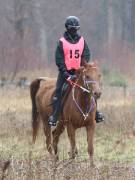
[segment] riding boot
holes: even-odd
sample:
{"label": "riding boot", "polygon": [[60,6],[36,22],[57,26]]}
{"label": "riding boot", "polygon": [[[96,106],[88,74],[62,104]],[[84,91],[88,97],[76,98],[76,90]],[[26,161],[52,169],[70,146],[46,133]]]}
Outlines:
{"label": "riding boot", "polygon": [[99,123],[104,121],[105,120],[104,116],[102,112],[96,111],[96,123]]}
{"label": "riding boot", "polygon": [[[96,119],[95,119],[97,124],[98,123],[99,123],[104,121],[105,119],[105,118],[102,112],[99,112],[97,109],[96,114]],[[97,98],[95,98],[96,105],[97,107]]]}
{"label": "riding boot", "polygon": [[61,101],[60,103],[60,98],[57,98],[56,95],[53,99],[53,105],[52,103],[53,107],[53,112],[51,116],[50,116],[48,120],[49,124],[49,125],[53,126],[57,126],[56,125],[58,118],[58,117],[60,113],[60,107]]}

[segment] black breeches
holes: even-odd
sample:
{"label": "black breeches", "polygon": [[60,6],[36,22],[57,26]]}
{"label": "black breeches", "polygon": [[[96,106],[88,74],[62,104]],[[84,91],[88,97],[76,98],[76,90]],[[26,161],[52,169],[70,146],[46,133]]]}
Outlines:
{"label": "black breeches", "polygon": [[53,106],[53,114],[55,117],[59,117],[58,116],[60,112],[61,107],[60,109],[61,104],[62,92],[62,90],[63,85],[66,81],[64,77],[63,77],[61,73],[59,73],[58,76],[56,84],[56,87],[54,95],[52,104]]}
{"label": "black breeches", "polygon": [[58,76],[56,84],[55,95],[54,96],[58,98],[61,98],[62,90],[63,85],[66,81],[64,77],[63,77],[61,73],[59,73]]}

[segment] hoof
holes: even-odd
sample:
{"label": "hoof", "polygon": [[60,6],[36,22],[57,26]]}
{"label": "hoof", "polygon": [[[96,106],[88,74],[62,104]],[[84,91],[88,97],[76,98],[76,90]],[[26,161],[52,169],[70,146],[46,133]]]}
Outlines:
{"label": "hoof", "polygon": [[69,158],[71,159],[75,159],[76,155],[76,153],[74,153],[68,152]]}
{"label": "hoof", "polygon": [[55,154],[54,157],[55,162],[59,161],[59,157],[58,154]]}

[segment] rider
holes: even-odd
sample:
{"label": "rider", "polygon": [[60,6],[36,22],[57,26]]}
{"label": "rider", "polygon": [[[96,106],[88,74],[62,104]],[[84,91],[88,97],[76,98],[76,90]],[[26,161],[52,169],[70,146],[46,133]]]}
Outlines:
{"label": "rider", "polygon": [[[68,79],[72,80],[76,78],[75,71],[75,69],[79,69],[85,59],[86,62],[89,62],[90,58],[90,51],[86,42],[83,37],[78,34],[78,31],[80,27],[80,23],[78,17],[74,16],[70,16],[66,18],[65,26],[66,30],[63,36],[59,41],[56,50],[55,55],[56,65],[58,66],[59,72],[57,80],[55,93],[54,95],[52,104],[53,108],[53,112],[48,121],[49,121],[49,125],[54,126],[56,126],[56,124],[58,117],[60,113],[61,98],[62,90],[63,85],[66,81]],[[101,112],[97,111],[96,114],[96,123],[101,122],[104,120],[104,116]]]}

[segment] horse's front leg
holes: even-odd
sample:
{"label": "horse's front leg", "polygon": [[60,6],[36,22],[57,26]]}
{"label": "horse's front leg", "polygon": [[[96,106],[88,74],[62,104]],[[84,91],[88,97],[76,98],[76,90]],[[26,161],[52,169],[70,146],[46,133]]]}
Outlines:
{"label": "horse's front leg", "polygon": [[68,124],[67,127],[67,131],[68,137],[70,141],[71,149],[69,153],[70,158],[74,159],[76,156],[76,154],[78,154],[76,146],[75,137],[75,128],[71,125],[73,124]]}
{"label": "horse's front leg", "polygon": [[87,135],[88,149],[88,153],[90,158],[90,162],[91,166],[95,166],[94,165],[93,157],[94,153],[93,140],[94,136],[95,124],[93,121],[93,124],[88,126],[86,126]]}

